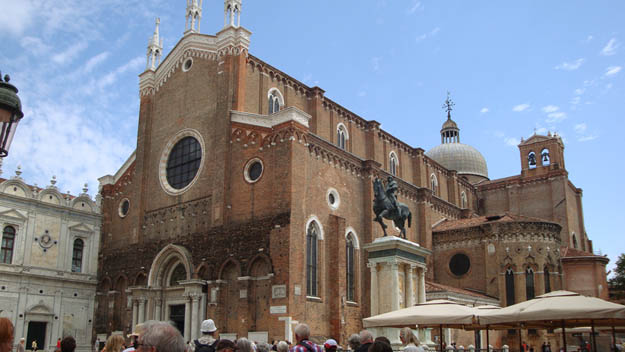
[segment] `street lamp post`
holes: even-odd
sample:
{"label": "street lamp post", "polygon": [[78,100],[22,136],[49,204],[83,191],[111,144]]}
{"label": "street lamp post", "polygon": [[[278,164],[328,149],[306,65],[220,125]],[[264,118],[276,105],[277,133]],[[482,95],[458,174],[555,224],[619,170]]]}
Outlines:
{"label": "street lamp post", "polygon": [[8,154],[10,146],[18,124],[23,116],[23,113],[21,109],[21,101],[17,95],[18,91],[16,87],[9,83],[10,79],[9,75],[5,75],[3,80],[0,73],[0,121],[1,125],[0,130],[0,158],[6,157]]}

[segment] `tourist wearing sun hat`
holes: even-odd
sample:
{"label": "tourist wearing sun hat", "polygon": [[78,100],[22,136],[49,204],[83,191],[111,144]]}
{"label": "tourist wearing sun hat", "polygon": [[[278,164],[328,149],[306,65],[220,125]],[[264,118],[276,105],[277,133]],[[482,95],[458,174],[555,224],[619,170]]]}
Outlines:
{"label": "tourist wearing sun hat", "polygon": [[219,341],[215,336],[217,329],[216,325],[212,319],[208,319],[203,321],[200,328],[201,336],[198,340],[194,340],[195,348],[195,352],[215,352],[217,344]]}
{"label": "tourist wearing sun hat", "polygon": [[332,339],[328,339],[324,344],[324,350],[327,352],[333,352],[337,351],[338,347],[336,340]]}

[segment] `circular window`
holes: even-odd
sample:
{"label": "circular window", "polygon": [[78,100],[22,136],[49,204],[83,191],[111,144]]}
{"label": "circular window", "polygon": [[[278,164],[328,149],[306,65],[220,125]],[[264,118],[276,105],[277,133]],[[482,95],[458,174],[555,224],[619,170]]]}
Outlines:
{"label": "circular window", "polygon": [[189,58],[184,62],[183,67],[183,71],[186,72],[190,70],[193,64],[193,62],[192,58]]}
{"label": "circular window", "polygon": [[180,190],[186,187],[194,178],[199,168],[202,157],[202,150],[198,141],[193,137],[188,136],[182,139],[175,144],[168,158],[166,171],[167,177],[167,181],[171,187],[177,190]]}
{"label": "circular window", "polygon": [[326,198],[329,206],[332,210],[336,210],[339,207],[340,203],[340,198],[338,193],[336,189],[332,188],[329,188],[326,194]]}
{"label": "circular window", "polygon": [[159,166],[159,177],[161,185],[166,192],[171,195],[178,195],[184,192],[190,188],[198,178],[203,165],[204,153],[204,143],[202,137],[197,131],[190,129],[185,129],[172,138],[165,147],[162,154]]}
{"label": "circular window", "polygon": [[263,173],[264,169],[262,161],[258,158],[254,158],[247,163],[245,167],[244,174],[245,179],[249,183],[254,183],[258,181],[261,177]]}
{"label": "circular window", "polygon": [[129,201],[128,199],[124,199],[120,202],[119,209],[119,216],[123,218],[124,217],[128,214],[129,210]]}
{"label": "circular window", "polygon": [[470,268],[470,261],[468,256],[464,254],[460,253],[454,255],[451,259],[449,263],[449,267],[452,273],[457,276],[461,276],[466,274]]}

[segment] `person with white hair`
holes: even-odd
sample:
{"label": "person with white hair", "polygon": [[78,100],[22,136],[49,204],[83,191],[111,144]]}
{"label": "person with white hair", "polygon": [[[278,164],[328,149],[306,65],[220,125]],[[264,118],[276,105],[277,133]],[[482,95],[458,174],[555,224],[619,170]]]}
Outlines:
{"label": "person with white hair", "polygon": [[284,341],[279,341],[276,348],[277,350],[277,352],[289,352],[289,347],[288,343]]}
{"label": "person with white hair", "polygon": [[361,345],[360,346],[356,351],[357,352],[368,352],[369,347],[373,344],[374,341],[372,333],[367,330],[362,330],[359,335],[360,337],[360,341]]}
{"label": "person with white hair", "polygon": [[185,352],[186,348],[186,344],[180,332],[172,325],[166,322],[152,320],[144,322],[144,328],[140,335],[136,346],[138,352]]}
{"label": "person with white hair", "polygon": [[239,338],[236,342],[236,345],[237,351],[242,352],[254,352],[254,348],[252,342],[250,341],[246,338],[242,337],[243,338]]}
{"label": "person with white hair", "polygon": [[297,343],[291,348],[290,352],[323,352],[322,347],[310,341],[309,342],[310,332],[310,327],[306,324],[301,323],[295,326],[294,331]]}

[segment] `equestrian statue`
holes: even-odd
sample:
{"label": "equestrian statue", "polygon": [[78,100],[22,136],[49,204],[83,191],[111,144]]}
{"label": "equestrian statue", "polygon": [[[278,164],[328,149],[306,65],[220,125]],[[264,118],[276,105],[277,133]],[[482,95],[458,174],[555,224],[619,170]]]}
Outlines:
{"label": "equestrian statue", "polygon": [[374,199],[373,210],[376,216],[374,220],[380,224],[384,232],[384,236],[387,236],[386,228],[383,219],[393,220],[394,224],[400,231],[400,237],[406,238],[406,230],[404,226],[406,219],[408,220],[408,227],[410,227],[412,215],[408,207],[404,204],[397,201],[396,194],[398,187],[397,183],[392,176],[388,176],[386,187],[384,187],[383,183],[378,177],[373,181]]}

